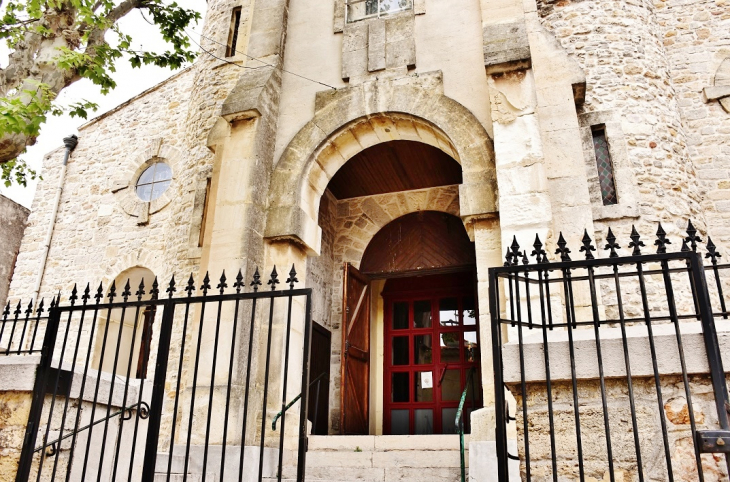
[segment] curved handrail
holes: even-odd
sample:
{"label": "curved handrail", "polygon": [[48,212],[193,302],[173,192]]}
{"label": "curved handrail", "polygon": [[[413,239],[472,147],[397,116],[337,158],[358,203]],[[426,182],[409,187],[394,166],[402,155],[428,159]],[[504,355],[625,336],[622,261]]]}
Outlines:
{"label": "curved handrail", "polygon": [[[276,426],[278,419],[282,417],[284,413],[296,403],[301,397],[302,393],[300,392],[296,397],[279,412],[275,416],[272,422],[272,430],[276,432]],[[323,372],[309,384],[308,388],[315,384],[319,382],[322,377],[327,373]],[[315,418],[316,416],[316,409],[315,411]]]}
{"label": "curved handrail", "polygon": [[[464,439],[463,409],[470,383],[473,383],[473,375],[475,371],[475,367],[472,367],[469,372],[464,389],[461,396],[455,419],[455,424],[458,428],[460,439],[460,451],[461,473],[461,482],[466,482],[465,456]],[[474,396],[473,385],[472,387],[472,397]]]}

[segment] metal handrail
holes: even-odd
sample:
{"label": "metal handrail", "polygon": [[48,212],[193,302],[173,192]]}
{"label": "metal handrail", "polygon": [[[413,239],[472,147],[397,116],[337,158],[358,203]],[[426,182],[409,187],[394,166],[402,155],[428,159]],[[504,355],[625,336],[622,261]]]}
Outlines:
{"label": "metal handrail", "polygon": [[[295,404],[302,396],[302,391],[296,397],[279,412],[275,416],[272,422],[272,430],[276,432],[276,424],[279,418],[281,418],[285,412]],[[318,412],[319,394],[319,384],[322,378],[327,372],[322,372],[319,376],[314,379],[308,386],[309,389],[316,383],[318,384],[316,401],[315,402],[315,418]]]}
{"label": "metal handrail", "polygon": [[472,367],[469,372],[464,389],[461,396],[455,419],[455,424],[458,428],[460,439],[460,451],[461,473],[461,482],[466,482],[465,454],[464,441],[463,409],[470,382],[472,385],[472,409],[474,406],[474,398],[473,375],[475,371],[475,367]]}
{"label": "metal handrail", "polygon": [[[48,442],[44,445],[34,449],[34,453],[41,451],[49,447],[51,448],[49,456],[55,455],[56,450],[60,450],[60,443],[64,440],[72,436],[90,428],[93,426],[116,417],[122,415],[125,420],[129,420],[132,416],[131,411],[139,406],[138,416],[143,419],[149,418],[149,405],[143,401],[129,406],[107,416],[97,420],[85,426],[75,430],[73,430],[53,441]],[[58,448],[56,448],[56,444],[59,444]],[[123,415],[128,413],[128,416]]]}

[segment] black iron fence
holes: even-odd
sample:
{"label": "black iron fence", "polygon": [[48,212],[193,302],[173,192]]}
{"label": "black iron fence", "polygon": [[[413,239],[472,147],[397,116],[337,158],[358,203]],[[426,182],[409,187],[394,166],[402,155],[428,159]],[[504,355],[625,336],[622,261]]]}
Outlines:
{"label": "black iron fence", "polygon": [[[259,290],[262,284],[257,270],[248,286],[240,272],[229,289],[224,272],[214,290],[207,274],[198,290],[192,275],[183,289],[187,296],[176,297],[178,289],[174,276],[161,294],[156,278],[147,292],[144,279],[135,289],[127,282],[122,290],[113,284],[106,290],[100,285],[94,294],[89,286],[80,294],[75,286],[66,304],[60,294],[46,309],[41,302],[34,311],[32,302],[27,308],[5,309],[0,328],[0,355],[41,354],[30,414],[16,481],[109,481],[198,480],[281,480],[284,465],[296,467],[298,480],[304,480],[308,391],[300,388],[308,386],[311,290],[293,288],[298,281],[293,266],[283,291],[275,268],[268,281],[268,290]],[[274,416],[298,393],[302,391],[298,413],[283,411],[278,432],[268,430]]]}
{"label": "black iron fence", "polygon": [[538,236],[529,257],[515,240],[508,250],[504,267],[490,269],[490,297],[495,375],[499,480],[507,481],[518,470],[522,480],[619,480],[706,480],[727,480],[730,437],[728,394],[720,348],[730,341],[724,334],[728,316],[724,294],[730,277],[722,278],[730,265],[719,263],[720,255],[709,238],[704,258],[697,250],[700,240],[691,222],[679,252],[667,253],[670,242],[660,224],[656,237],[654,254],[643,254],[646,247],[635,228],[630,235],[630,256],[619,256],[619,244],[610,229],[606,238],[607,258],[596,259],[592,240],[586,232],[580,251],[582,259],[575,262],[561,233],[557,244],[560,261],[550,262]]}

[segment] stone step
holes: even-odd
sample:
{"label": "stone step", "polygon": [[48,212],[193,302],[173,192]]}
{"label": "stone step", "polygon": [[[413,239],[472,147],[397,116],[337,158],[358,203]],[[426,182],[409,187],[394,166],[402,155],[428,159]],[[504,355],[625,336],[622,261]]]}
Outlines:
{"label": "stone step", "polygon": [[[391,436],[310,436],[308,452],[380,452],[403,451],[419,451],[426,452],[459,450],[460,444],[458,435],[395,435]],[[469,436],[465,434],[465,447],[468,450]]]}
{"label": "stone step", "polygon": [[[379,468],[402,467],[441,468],[460,467],[460,455],[458,450],[440,451],[414,451],[370,452],[307,452],[307,468],[320,467],[370,467]],[[465,461],[468,467],[468,456]]]}
{"label": "stone step", "polygon": [[[460,468],[445,468],[401,467],[379,468],[327,467],[307,467],[306,482],[317,482],[321,481],[334,482],[404,482],[408,481],[419,482],[460,482]],[[285,470],[283,481],[295,480],[296,471]],[[271,479],[272,482],[277,479]]]}

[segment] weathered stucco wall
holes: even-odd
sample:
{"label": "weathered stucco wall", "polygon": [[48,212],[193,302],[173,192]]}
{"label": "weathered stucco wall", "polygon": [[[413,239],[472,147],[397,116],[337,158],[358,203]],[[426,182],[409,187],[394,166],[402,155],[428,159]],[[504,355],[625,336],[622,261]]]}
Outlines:
{"label": "weathered stucco wall", "polygon": [[12,201],[4,196],[0,195],[0,225],[2,229],[0,236],[0,306],[5,306],[7,296],[15,265],[16,258],[20,249],[21,242],[25,229],[29,213],[28,209]]}

